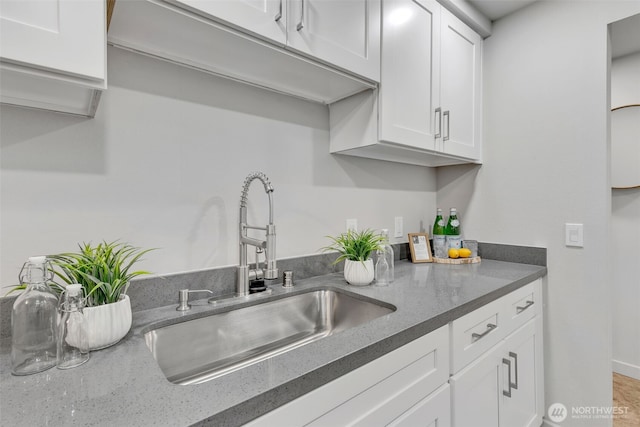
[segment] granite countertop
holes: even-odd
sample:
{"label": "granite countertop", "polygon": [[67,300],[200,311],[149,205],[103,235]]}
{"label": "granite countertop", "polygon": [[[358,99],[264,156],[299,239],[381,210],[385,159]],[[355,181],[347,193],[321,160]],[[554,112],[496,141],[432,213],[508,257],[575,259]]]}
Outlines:
{"label": "granite countertop", "polygon": [[186,313],[175,312],[175,305],[135,312],[132,330],[120,343],[112,347],[91,353],[90,362],[70,370],[53,369],[34,375],[19,377],[10,375],[10,339],[0,341],[0,415],[3,425],[100,426],[126,425],[131,426],[167,425],[174,426],[205,425],[240,425],[334,379],[546,274],[546,267],[483,259],[480,264],[467,265],[415,264],[402,260],[395,265],[396,280],[388,287],[354,287],[346,285],[341,274],[337,273],[300,280],[292,291],[277,286],[271,296],[258,298],[263,300],[275,298],[286,292],[299,292],[318,287],[338,288],[380,300],[395,306],[397,311],[363,324],[202,384],[183,386],[170,383],[164,376],[144,343],[143,333],[151,325],[171,319],[199,316],[225,309],[225,304],[210,306],[203,300],[192,302],[193,309]]}

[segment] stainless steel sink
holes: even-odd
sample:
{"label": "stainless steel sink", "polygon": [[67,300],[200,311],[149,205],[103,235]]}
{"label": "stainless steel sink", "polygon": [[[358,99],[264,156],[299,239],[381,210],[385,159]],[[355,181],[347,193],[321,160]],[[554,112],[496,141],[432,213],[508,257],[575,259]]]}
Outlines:
{"label": "stainless steel sink", "polygon": [[396,310],[394,306],[369,298],[332,289],[321,289],[288,296],[254,305],[153,329],[145,333],[145,342],[167,379],[173,383],[184,385],[201,383],[331,335],[367,322]]}

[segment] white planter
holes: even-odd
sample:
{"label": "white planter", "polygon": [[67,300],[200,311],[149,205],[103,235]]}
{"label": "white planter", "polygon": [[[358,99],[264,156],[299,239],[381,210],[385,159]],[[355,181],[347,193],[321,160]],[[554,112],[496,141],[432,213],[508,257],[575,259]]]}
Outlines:
{"label": "white planter", "polygon": [[365,262],[345,260],[344,276],[346,281],[350,284],[356,286],[365,286],[370,284],[374,278],[374,265],[372,259],[368,259]]}
{"label": "white planter", "polygon": [[85,307],[83,310],[86,320],[87,333],[90,350],[98,350],[115,344],[123,338],[127,334],[131,327],[132,323],[132,312],[129,297],[123,294],[119,302],[91,307]]}

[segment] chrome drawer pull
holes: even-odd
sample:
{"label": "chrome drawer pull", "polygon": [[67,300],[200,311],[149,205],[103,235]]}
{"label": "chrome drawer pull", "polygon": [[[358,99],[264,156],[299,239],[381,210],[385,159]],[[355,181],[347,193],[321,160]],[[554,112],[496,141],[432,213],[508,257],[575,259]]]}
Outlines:
{"label": "chrome drawer pull", "polygon": [[441,137],[442,119],[442,115],[441,108],[439,107],[435,109],[435,115],[436,117],[435,122],[435,126],[437,126],[437,133],[435,133],[434,138],[439,138]]}
{"label": "chrome drawer pull", "polygon": [[279,22],[282,18],[282,4],[283,0],[280,0],[279,4],[279,8],[278,12],[275,16],[274,20],[276,21],[274,22]]}
{"label": "chrome drawer pull", "polygon": [[478,341],[480,339],[484,337],[497,327],[495,324],[488,323],[487,326],[487,330],[481,334],[476,333],[472,333],[472,337],[473,341],[472,342]]}
{"label": "chrome drawer pull", "polygon": [[510,388],[512,388],[517,390],[518,388],[518,358],[517,360],[518,355],[517,354],[513,352],[509,352],[509,357],[513,358],[515,363],[514,365],[515,371],[515,381],[513,384],[509,379],[510,384]]}
{"label": "chrome drawer pull", "polygon": [[513,384],[511,380],[511,362],[509,359],[503,358],[502,361],[503,364],[507,365],[508,369],[508,390],[503,390],[503,395],[510,398],[512,397],[511,393],[512,385]]}
{"label": "chrome drawer pull", "polygon": [[296,29],[298,32],[302,30],[304,27],[304,0],[301,0],[300,16],[300,20],[297,25],[296,28]]}
{"label": "chrome drawer pull", "polygon": [[534,303],[535,302],[530,300],[526,302],[525,306],[516,306],[516,310],[517,314],[518,314],[522,312],[534,304]]}
{"label": "chrome drawer pull", "polygon": [[[446,129],[446,136],[444,136],[444,129],[442,131],[443,137],[443,141],[448,141],[450,136],[450,111],[448,110],[443,112],[443,119],[442,117],[443,125],[442,123],[443,128],[447,128]],[[446,127],[444,126],[445,118],[446,120]]]}

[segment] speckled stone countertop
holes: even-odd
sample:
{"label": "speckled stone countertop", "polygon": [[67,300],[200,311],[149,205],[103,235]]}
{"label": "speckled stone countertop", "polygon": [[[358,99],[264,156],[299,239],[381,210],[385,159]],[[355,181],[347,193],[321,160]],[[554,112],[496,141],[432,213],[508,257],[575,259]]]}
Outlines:
{"label": "speckled stone countertop", "polygon": [[164,376],[144,343],[143,332],[155,323],[201,316],[216,311],[228,310],[230,302],[211,307],[205,300],[194,301],[192,310],[184,314],[175,311],[175,305],[135,312],[132,330],[118,345],[92,353],[90,361],[82,366],[65,371],[54,368],[39,374],[19,377],[10,375],[10,339],[0,341],[0,421],[3,426],[181,426],[197,425],[228,426],[240,425],[316,388],[546,274],[546,267],[483,259],[480,264],[467,265],[415,264],[400,260],[396,266],[396,280],[389,288],[347,286],[341,274],[337,273],[300,280],[291,292],[277,286],[272,295],[241,304],[247,305],[315,288],[335,288],[377,299],[396,306],[396,311],[363,324],[202,384],[183,386],[170,383]]}

